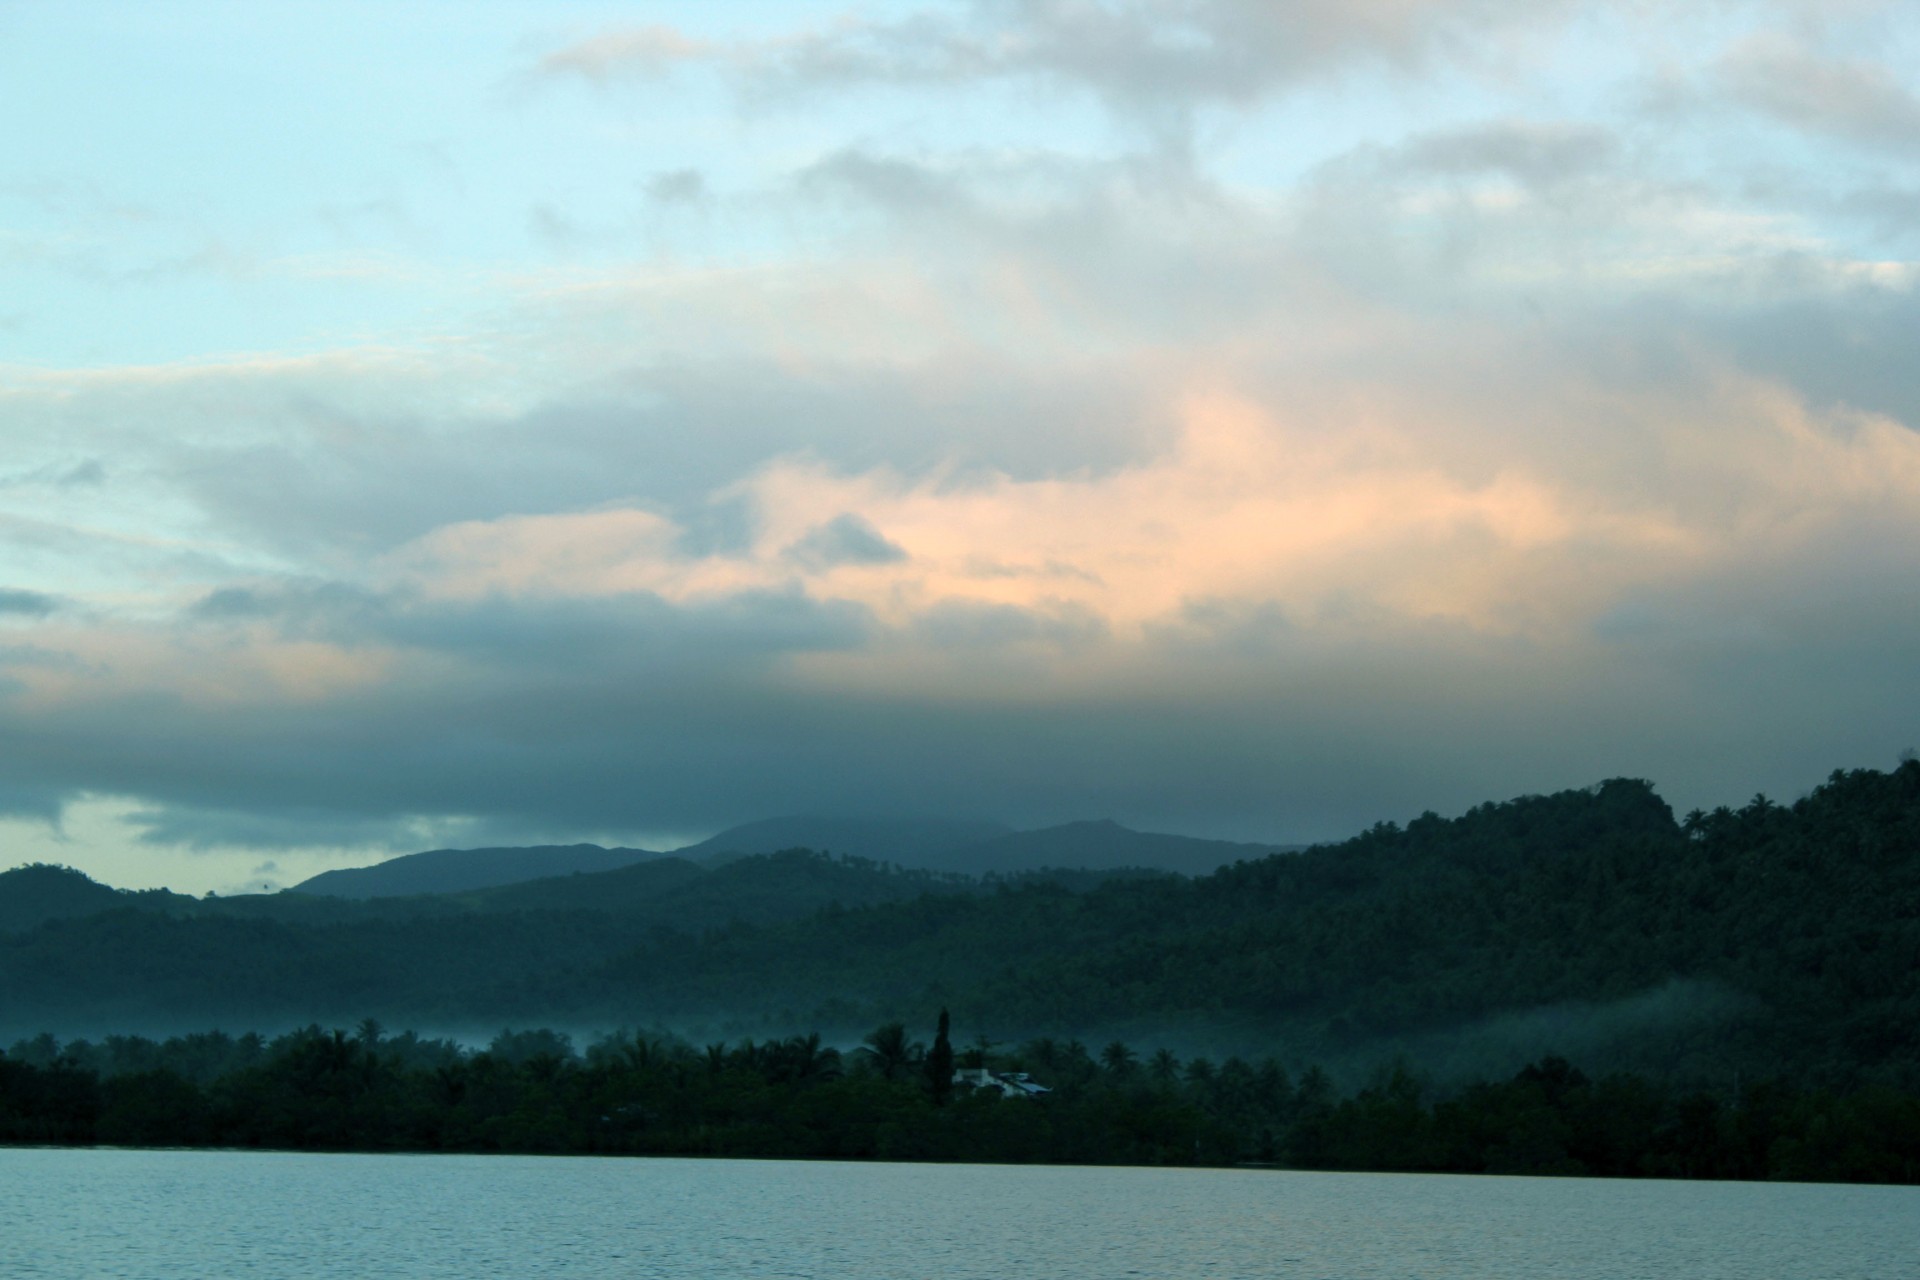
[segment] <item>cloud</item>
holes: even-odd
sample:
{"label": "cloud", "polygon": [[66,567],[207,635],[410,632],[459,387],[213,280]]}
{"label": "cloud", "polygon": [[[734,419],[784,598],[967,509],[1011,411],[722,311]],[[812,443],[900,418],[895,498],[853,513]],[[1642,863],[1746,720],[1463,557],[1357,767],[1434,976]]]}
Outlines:
{"label": "cloud", "polygon": [[1818,136],[1839,139],[1899,156],[1920,156],[1920,98],[1883,63],[1866,59],[1828,57],[1782,34],[1766,33],[1749,37],[1730,50],[1720,65],[1721,82],[1736,100],[1798,130]]}
{"label": "cloud", "polygon": [[1794,387],[1820,405],[1842,405],[1887,416],[1920,431],[1920,381],[1912,376],[1909,336],[1920,326],[1920,292],[1911,287],[1883,287],[1867,279],[1814,290],[1739,310],[1724,321],[1729,343],[1745,366]]}
{"label": "cloud", "polygon": [[104,465],[97,459],[88,459],[59,474],[55,481],[57,485],[64,488],[79,487],[95,487],[105,483],[107,475]]}
{"label": "cloud", "polygon": [[769,38],[709,42],[663,26],[609,31],[558,50],[541,60],[542,71],[604,80],[623,74],[654,78],[681,62],[708,61],[726,68],[754,95],[777,95],[878,86],[948,87],[970,83],[1028,80],[1087,90],[1124,111],[1181,109],[1210,104],[1244,105],[1297,84],[1373,61],[1411,68],[1436,55],[1484,55],[1496,34],[1554,23],[1562,6],[1501,0],[1317,0],[1277,5],[1258,0],[1150,0],[1146,3],[1081,3],[1068,0],[985,0],[958,8],[921,9],[890,20],[850,18]]}
{"label": "cloud", "polygon": [[1488,122],[1418,135],[1401,144],[1393,159],[1406,171],[1440,175],[1505,174],[1529,186],[1554,187],[1572,179],[1587,178],[1613,167],[1620,160],[1620,143],[1612,131],[1602,126],[1580,123],[1513,120]]}
{"label": "cloud", "polygon": [[21,472],[0,476],[0,489],[36,486],[64,489],[97,487],[105,483],[108,474],[104,465],[99,459],[86,459],[79,462],[52,462]]}
{"label": "cloud", "polygon": [[707,58],[717,51],[715,45],[686,36],[672,27],[657,24],[641,28],[603,33],[547,54],[540,62],[540,71],[550,75],[576,75],[600,82],[616,76],[631,75],[659,78],[681,63]]}
{"label": "cloud", "polygon": [[225,587],[211,592],[192,606],[191,613],[198,617],[221,620],[264,617],[273,612],[272,605],[252,589],[241,587]]}
{"label": "cloud", "polygon": [[708,200],[709,192],[705,178],[699,170],[692,168],[680,168],[658,172],[645,181],[644,190],[649,200],[662,205],[696,205]]}
{"label": "cloud", "polygon": [[[403,263],[456,279],[432,337],[394,326],[316,353],[0,370],[8,456],[0,523],[24,646],[0,647],[0,744],[27,809],[88,795],[124,799],[153,848],[373,848],[708,828],[784,810],[933,811],[1039,822],[1094,815],[1256,838],[1334,837],[1379,818],[1626,774],[1658,778],[1681,807],[1803,787],[1837,764],[1885,763],[1920,709],[1910,583],[1920,532],[1920,387],[1908,369],[1917,293],[1897,161],[1909,92],[1889,68],[1847,64],[1839,25],[1768,36],[1777,9],[1718,9],[1708,32],[1659,14],[1486,3],[1000,3],[851,17],[751,40],[657,28],[604,34],[547,58],[551,79],[675,81],[654,118],[602,93],[555,94],[519,121],[557,171],[607,173],[611,213],[501,149],[494,219],[553,241],[503,264]],[[1658,70],[1721,95],[1663,115],[1631,107],[1633,87]],[[678,114],[718,77],[758,111],[746,130]],[[1870,150],[1779,145],[1788,129]]]}
{"label": "cloud", "polygon": [[60,786],[23,785],[17,781],[12,780],[0,786],[0,818],[19,818],[43,823],[58,835],[60,821],[66,798]]}
{"label": "cloud", "polygon": [[909,557],[900,547],[880,534],[861,517],[849,513],[841,515],[810,530],[789,547],[786,554],[798,564],[815,571],[831,569],[843,565],[882,565],[905,561]]}
{"label": "cloud", "polygon": [[54,612],[59,606],[57,598],[45,593],[14,588],[0,588],[0,616],[10,615],[37,618],[43,618]]}
{"label": "cloud", "polygon": [[1171,407],[1175,438],[1107,469],[1032,473],[853,466],[781,456],[713,492],[748,512],[738,536],[692,544],[670,512],[635,505],[452,521],[356,563],[361,582],[255,577],[183,601],[178,624],[126,620],[57,638],[89,662],[61,672],[12,667],[25,686],[1,718],[9,758],[32,762],[22,784],[149,797],[136,822],[153,843],[208,848],[454,842],[487,833],[695,829],[791,808],[924,809],[1047,821],[1090,812],[1249,836],[1332,835],[1357,819],[1634,770],[1674,779],[1684,801],[1727,781],[1743,794],[1851,759],[1835,718],[1910,737],[1911,669],[1894,637],[1920,633],[1894,588],[1920,525],[1920,436],[1881,416],[1810,404],[1711,357],[1648,366],[1575,326],[1548,342],[1436,320],[1371,353],[1401,384],[1301,380],[1195,389]]}

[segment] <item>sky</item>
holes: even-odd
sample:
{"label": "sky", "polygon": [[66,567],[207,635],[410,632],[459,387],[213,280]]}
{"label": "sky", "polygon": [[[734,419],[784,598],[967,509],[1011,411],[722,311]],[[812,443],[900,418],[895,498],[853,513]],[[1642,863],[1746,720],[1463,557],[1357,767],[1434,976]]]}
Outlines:
{"label": "sky", "polygon": [[1194,834],[1291,843],[1618,776],[1649,778],[1678,810],[1802,795],[1836,768],[1889,767],[1920,733],[1920,9],[1905,3],[1557,3],[1553,0],[994,0],[958,4],[0,3],[0,566],[0,863],[59,861],[118,885],[235,892],[426,847],[591,840],[673,848],[740,821],[791,813],[954,816],[1035,825],[1095,817]]}

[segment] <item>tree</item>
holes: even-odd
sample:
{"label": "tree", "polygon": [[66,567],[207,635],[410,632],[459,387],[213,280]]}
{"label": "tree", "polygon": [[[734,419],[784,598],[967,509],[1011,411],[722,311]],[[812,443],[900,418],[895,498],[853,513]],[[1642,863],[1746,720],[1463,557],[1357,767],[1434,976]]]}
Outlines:
{"label": "tree", "polygon": [[954,1071],[954,1055],[949,1036],[950,1022],[948,1010],[943,1007],[939,1014],[936,1034],[932,1048],[925,1059],[925,1068],[936,1105],[944,1104],[952,1090]]}
{"label": "tree", "polygon": [[960,1053],[959,1066],[970,1069],[987,1068],[989,1054],[997,1043],[989,1039],[985,1033],[979,1033],[970,1047]]}
{"label": "tree", "polygon": [[840,1074],[840,1055],[836,1050],[823,1046],[819,1033],[815,1032],[804,1036],[795,1036],[773,1047],[774,1069],[772,1074],[777,1081],[803,1084],[831,1079]]}
{"label": "tree", "polygon": [[1155,1051],[1150,1064],[1150,1072],[1156,1081],[1163,1084],[1170,1084],[1178,1078],[1181,1065],[1180,1060],[1169,1049],[1162,1047]]}
{"label": "tree", "polygon": [[861,1047],[855,1051],[863,1061],[887,1080],[897,1079],[922,1058],[922,1046],[909,1041],[904,1025],[895,1021],[877,1028],[866,1036]]}

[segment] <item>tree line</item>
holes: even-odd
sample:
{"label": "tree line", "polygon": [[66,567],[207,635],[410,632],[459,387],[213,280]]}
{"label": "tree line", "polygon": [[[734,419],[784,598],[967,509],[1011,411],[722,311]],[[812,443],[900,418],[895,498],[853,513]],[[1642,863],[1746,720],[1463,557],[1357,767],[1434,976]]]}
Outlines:
{"label": "tree line", "polygon": [[[407,1032],[391,1036],[372,1018],[350,1031],[312,1026],[272,1038],[209,1032],[158,1041],[129,1035],[63,1044],[45,1035],[0,1053],[0,1143],[433,1152],[494,1152],[1172,1165],[1268,1165],[1312,1169],[1920,1183],[1920,1096],[1881,1084],[1829,1090],[1758,1080],[1720,1094],[1691,1091],[1622,1072],[1594,1080],[1562,1058],[1543,1058],[1510,1078],[1437,1092],[1404,1063],[1345,1093],[1317,1067],[1293,1075],[1278,1060],[1213,1059],[1043,1037],[1008,1047],[981,1040],[955,1048],[944,1015],[928,1047],[897,1023],[881,1025],[844,1053],[815,1035],[697,1045],[666,1034],[615,1032],[578,1051],[564,1032],[507,1029],[479,1051]],[[1032,1098],[954,1084],[977,1070],[1024,1074],[1050,1091]]]}

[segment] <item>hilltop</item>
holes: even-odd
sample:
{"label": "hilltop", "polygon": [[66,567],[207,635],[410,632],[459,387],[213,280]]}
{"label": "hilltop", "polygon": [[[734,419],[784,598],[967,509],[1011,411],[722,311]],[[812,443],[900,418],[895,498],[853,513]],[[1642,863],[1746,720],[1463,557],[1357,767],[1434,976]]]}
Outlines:
{"label": "hilltop", "polygon": [[1339,844],[1245,860],[1201,878],[1086,873],[1002,880],[947,876],[801,852],[738,859],[713,868],[669,859],[464,895],[354,903],[292,895],[218,901],[90,895],[110,910],[47,920],[0,939],[0,1034],[218,1024],[234,1027],[375,1016],[390,1024],[497,1027],[502,1023],[859,1030],[896,1017],[922,1023],[949,1006],[961,1036],[1057,1035],[1253,1047],[1311,1061],[1366,1063],[1402,1052],[1426,1062],[1509,1070],[1546,1051],[1678,1075],[1785,1072],[1815,1080],[1920,1077],[1920,769],[1910,762],[1891,772],[1838,773],[1802,800],[1677,818],[1648,784],[1629,779],[1375,827]]}
{"label": "hilltop", "polygon": [[360,900],[460,893],[575,874],[601,872],[668,857],[709,866],[735,858],[806,848],[915,870],[974,875],[1014,875],[1058,868],[1109,871],[1144,869],[1191,875],[1206,874],[1233,862],[1299,846],[1264,846],[1132,830],[1108,819],[1019,832],[1000,824],[934,819],[835,818],[797,816],[742,824],[670,853],[589,845],[441,849],[399,856],[370,866],[327,871],[293,886],[290,892]]}

